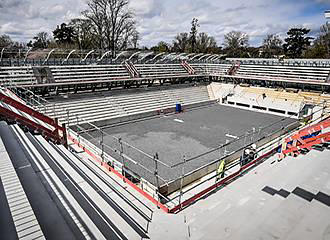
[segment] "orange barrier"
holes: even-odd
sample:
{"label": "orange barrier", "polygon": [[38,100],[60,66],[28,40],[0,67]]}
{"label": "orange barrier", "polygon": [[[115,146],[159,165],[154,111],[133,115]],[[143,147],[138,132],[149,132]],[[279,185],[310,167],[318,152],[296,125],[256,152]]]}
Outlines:
{"label": "orange barrier", "polygon": [[[0,92],[0,101],[1,101],[15,108],[20,111],[25,113],[55,128],[52,132],[52,130],[41,125],[40,124],[12,111],[9,109],[2,107],[0,109],[0,113],[7,118],[21,123],[21,124],[26,126],[31,129],[37,130],[49,140],[52,140],[57,143],[61,143],[67,145],[66,133],[66,129],[63,125],[62,127],[58,125],[57,121],[25,105],[25,104],[11,98],[11,97],[7,96]],[[60,135],[60,130],[62,133],[62,138]]]}

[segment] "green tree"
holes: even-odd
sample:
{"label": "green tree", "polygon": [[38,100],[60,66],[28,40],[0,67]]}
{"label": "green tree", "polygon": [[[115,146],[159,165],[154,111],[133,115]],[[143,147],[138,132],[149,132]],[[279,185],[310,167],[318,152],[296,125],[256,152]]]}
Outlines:
{"label": "green tree", "polygon": [[250,46],[245,49],[247,50],[242,53],[241,57],[252,58],[256,58],[260,57],[260,48],[258,47],[254,47]]}
{"label": "green tree", "polygon": [[170,48],[169,44],[163,41],[159,42],[156,46],[151,47],[150,51],[151,50],[155,52],[169,52]]}
{"label": "green tree", "polygon": [[65,23],[63,23],[59,26],[57,26],[57,28],[53,31],[53,35],[55,40],[58,44],[67,45],[69,45],[74,44],[75,34],[74,36],[74,31],[73,27],[69,26]]}
{"label": "green tree", "polygon": [[311,37],[306,36],[310,31],[310,29],[302,28],[291,28],[287,33],[288,37],[285,39],[285,43],[283,46],[286,55],[291,58],[298,58],[302,56],[303,51],[307,49],[310,45],[313,38]]}
{"label": "green tree", "polygon": [[266,36],[267,37],[263,40],[262,51],[262,56],[265,58],[272,58],[281,55],[283,52],[283,46],[282,48],[283,42],[278,35],[270,34]]}
{"label": "green tree", "polygon": [[198,27],[200,27],[199,23],[198,25],[198,20],[197,18],[193,18],[192,22],[191,23],[192,26],[191,27],[190,37],[191,51],[192,52],[194,53],[196,50],[197,37],[198,31]]}

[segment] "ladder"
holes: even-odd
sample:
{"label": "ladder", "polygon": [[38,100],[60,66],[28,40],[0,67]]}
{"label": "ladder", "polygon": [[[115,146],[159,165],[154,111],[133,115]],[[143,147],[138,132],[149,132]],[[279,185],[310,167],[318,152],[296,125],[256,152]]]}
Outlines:
{"label": "ladder", "polygon": [[240,66],[240,62],[235,62],[232,66],[228,71],[227,74],[230,75],[235,75],[238,70],[239,70]]}
{"label": "ladder", "polygon": [[184,69],[191,75],[194,75],[196,72],[194,68],[186,61],[182,61],[181,64]]}
{"label": "ladder", "polygon": [[140,74],[137,69],[132,62],[131,62],[127,60],[127,61],[124,62],[124,66],[127,70],[132,78],[140,77]]}

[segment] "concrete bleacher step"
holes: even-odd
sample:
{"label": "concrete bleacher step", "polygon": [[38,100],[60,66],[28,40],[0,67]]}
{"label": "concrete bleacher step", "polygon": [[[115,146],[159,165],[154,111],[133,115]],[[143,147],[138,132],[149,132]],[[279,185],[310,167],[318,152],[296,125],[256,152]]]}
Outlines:
{"label": "concrete bleacher step", "polygon": [[142,110],[149,107],[154,106],[158,106],[159,108],[163,108],[164,105],[169,106],[174,106],[176,105],[172,102],[167,101],[163,101],[161,102],[146,102],[142,104],[133,104],[122,106],[124,110],[128,113],[133,109],[142,109]]}
{"label": "concrete bleacher step", "polygon": [[[93,109],[93,112],[89,111],[91,110],[85,109],[84,111],[74,112],[70,112],[69,117],[70,120],[72,120],[76,121],[78,115],[79,118],[84,118],[90,116],[96,116],[99,114],[105,113],[105,112],[109,115],[118,115],[118,111],[117,111],[114,109],[109,110],[108,108],[102,108],[100,109]],[[64,114],[62,115],[54,115],[62,119],[64,118],[67,119],[68,115],[66,114]],[[52,115],[49,116],[55,116]]]}
{"label": "concrete bleacher step", "polygon": [[129,114],[135,113],[144,112],[147,110],[159,110],[171,107],[174,107],[175,105],[171,103],[165,103],[161,104],[147,104],[142,106],[138,106],[127,108],[125,108],[125,111]]}
{"label": "concrete bleacher step", "polygon": [[19,239],[45,239],[44,235],[40,227],[39,223],[31,206],[23,188],[10,158],[8,154],[0,136],[0,174],[2,183],[7,199],[7,200],[14,224],[16,229],[17,235]]}
{"label": "concrete bleacher step", "polygon": [[[73,223],[69,223],[75,225],[85,239],[92,239],[90,233],[98,239],[105,239],[100,233],[94,223],[84,211],[77,200],[73,196],[69,190],[67,189],[61,176],[56,173],[49,163],[50,155],[45,149],[50,145],[42,136],[35,136],[37,137],[30,136],[30,138],[25,134],[22,131],[19,127],[15,127],[15,129],[19,134],[19,138],[23,146],[26,150],[26,154],[28,154],[35,165],[35,170],[37,175],[44,180],[43,184],[48,186],[46,191],[51,195],[47,201],[51,201],[49,203],[50,210],[49,214],[53,214],[54,208],[57,209],[59,208],[62,214],[68,214],[68,217],[72,219]],[[53,228],[56,221],[64,221],[59,212],[57,216],[49,216],[52,220],[52,224],[47,225],[46,232],[51,230],[47,228]],[[72,239],[73,235],[69,236],[66,232],[61,230],[61,235],[57,237],[61,239],[65,238]],[[38,143],[37,139],[42,139],[43,142]],[[40,145],[37,150],[35,144]],[[84,227],[88,225],[88,230]],[[51,206],[55,204],[58,206]],[[63,224],[66,226],[67,222]]]}
{"label": "concrete bleacher step", "polygon": [[93,78],[110,77],[127,77],[127,74],[123,73],[119,74],[119,73],[114,74],[100,73],[93,73],[89,74],[81,73],[77,73],[75,74],[65,74],[57,75],[59,74],[54,74],[54,79],[56,80],[67,79],[67,78],[71,79],[80,78]]}
{"label": "concrete bleacher step", "polygon": [[[109,172],[104,171],[97,163],[90,159],[89,155],[85,154],[83,151],[78,154],[79,160],[71,152],[71,159],[80,161],[84,163],[86,170],[91,171],[97,176],[97,183],[104,191],[108,192],[112,199],[126,211],[129,216],[133,217],[135,221],[142,225],[140,226],[146,227],[148,220],[151,220],[152,209],[145,203],[145,199],[138,195],[134,192],[130,192],[126,183],[121,180],[118,176]],[[76,150],[80,150],[74,145],[70,146]],[[63,148],[61,145],[60,147],[62,150]]]}
{"label": "concrete bleacher step", "polygon": [[[90,100],[78,102],[70,102],[72,101],[65,103],[67,104],[57,104],[56,103],[55,108],[58,108],[58,111],[65,111],[65,109],[69,108],[71,109],[80,108],[84,106],[88,107],[89,106],[94,105],[98,105],[109,102],[105,99],[95,99],[95,100],[88,101]],[[46,105],[47,109],[47,113],[49,111],[53,111],[54,107],[55,106],[50,105]]]}
{"label": "concrete bleacher step", "polygon": [[[57,113],[66,114],[67,114],[67,110],[69,110],[71,112],[69,113],[77,111],[86,110],[86,108],[103,108],[108,105],[109,105],[109,102],[100,100],[100,102],[91,103],[89,102],[81,102],[83,103],[73,105],[73,106],[69,104],[57,109],[56,110]],[[46,111],[46,113],[53,113],[55,109],[49,108]]]}
{"label": "concrete bleacher step", "polygon": [[[96,177],[93,171],[92,171],[78,159],[74,156],[68,150],[63,147],[59,147],[54,148],[50,146],[47,146],[49,144],[43,139],[39,139],[47,148],[50,154],[54,157],[54,161],[65,170],[66,174],[69,175],[73,182],[80,187],[80,191],[82,191],[87,195],[89,199],[93,199],[93,203],[95,203],[101,209],[96,211],[103,213],[111,219],[112,224],[114,224],[119,231],[129,239],[139,239],[141,238],[126,219],[127,218],[123,218],[119,211],[107,202],[108,201],[115,202],[112,198],[112,189],[105,183],[101,180]],[[91,181],[86,181],[84,176],[85,176]],[[106,194],[106,199],[101,195]]]}
{"label": "concrete bleacher step", "polygon": [[73,125],[87,123],[89,123],[97,121],[111,119],[123,116],[117,113],[107,113],[101,112],[97,114],[79,115],[79,116],[78,122],[76,118],[77,117],[70,118],[69,122],[66,117],[63,117],[59,118],[60,122],[70,124],[70,126]]}
{"label": "concrete bleacher step", "polygon": [[126,115],[127,113],[120,103],[120,101],[118,101],[115,97],[109,96],[111,97],[107,97],[107,99],[113,110],[114,109],[118,115]]}
{"label": "concrete bleacher step", "polygon": [[[74,80],[74,82],[93,82],[97,80],[98,81],[108,82],[109,81],[119,81],[128,80],[131,78],[127,77],[102,77],[94,78],[96,77],[92,77],[90,78],[79,78],[79,80]],[[62,83],[73,82],[71,78],[67,79],[61,80],[57,80],[54,82],[58,83]]]}
{"label": "concrete bleacher step", "polygon": [[169,100],[169,99],[165,97],[161,94],[160,95],[156,95],[143,97],[143,95],[139,96],[138,96],[135,98],[125,99],[127,98],[120,99],[122,98],[114,98],[118,103],[123,105],[127,104],[136,103],[151,102]]}
{"label": "concrete bleacher step", "polygon": [[159,98],[160,94],[157,92],[153,93],[139,94],[132,95],[122,96],[114,96],[112,97],[118,101],[126,102],[127,101],[133,101],[137,100],[138,101],[144,99],[152,99]]}
{"label": "concrete bleacher step", "polygon": [[[55,114],[61,122],[67,122],[67,110],[70,110],[69,121],[70,125],[72,125],[76,122],[80,123],[106,120],[135,114],[142,113],[169,108],[174,108],[176,103],[180,103],[184,105],[192,104],[209,101],[209,97],[206,86],[201,87],[171,88],[161,90],[143,91],[136,91],[135,93],[119,94],[106,93],[95,96],[91,100],[87,99],[88,95],[83,95],[84,99],[71,99],[67,102],[63,101],[58,106],[62,108]],[[52,116],[54,116],[51,105],[47,113]],[[79,116],[78,122],[76,116]]]}

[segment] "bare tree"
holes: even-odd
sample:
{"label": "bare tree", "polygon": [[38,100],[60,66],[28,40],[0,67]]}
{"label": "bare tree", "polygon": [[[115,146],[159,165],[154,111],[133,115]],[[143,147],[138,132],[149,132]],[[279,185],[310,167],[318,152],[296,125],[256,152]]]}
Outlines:
{"label": "bare tree", "polygon": [[178,33],[173,42],[173,51],[178,52],[187,52],[190,48],[190,41],[189,34],[185,32],[183,33]]}
{"label": "bare tree", "polygon": [[132,47],[135,49],[137,49],[139,44],[138,43],[141,38],[140,39],[140,35],[138,31],[134,30],[132,33],[132,40],[131,38]]}
{"label": "bare tree", "polygon": [[1,35],[0,38],[0,48],[7,47],[11,47],[9,46],[13,45],[13,42],[11,38],[10,37],[10,36],[3,34],[5,35]]}
{"label": "bare tree", "polygon": [[98,43],[98,47],[101,49],[105,48],[104,47],[104,43],[105,23],[105,12],[104,7],[102,3],[102,0],[88,0],[87,4],[89,9],[82,12],[83,16],[90,20],[92,24],[91,28],[92,33],[93,31],[94,37]]}
{"label": "bare tree", "polygon": [[107,48],[112,51],[114,57],[116,51],[122,49],[127,48],[129,40],[132,36],[132,33],[136,30],[135,26],[134,15],[132,11],[128,8],[129,0],[89,0],[88,3],[89,9],[83,12],[84,16],[92,21],[97,35],[99,39],[99,48]]}
{"label": "bare tree", "polygon": [[216,41],[214,37],[208,35],[207,33],[203,32],[198,34],[196,42],[196,47],[198,51],[198,52],[203,53],[212,53],[217,49],[217,45]]}
{"label": "bare tree", "polygon": [[225,50],[227,53],[227,55],[234,57],[238,57],[242,55],[245,48],[246,49],[248,47],[249,37],[247,34],[239,31],[232,31],[224,35],[224,44]]}
{"label": "bare tree", "polygon": [[270,34],[266,36],[266,37],[263,41],[263,47],[262,45],[263,53],[263,57],[271,58],[275,56],[277,56],[283,53],[283,46],[282,48],[283,42],[278,35]]}
{"label": "bare tree", "polygon": [[99,44],[97,40],[98,39],[91,30],[92,26],[92,22],[88,19],[76,18],[75,19],[71,19],[70,23],[68,25],[73,28],[74,34],[75,42],[78,46],[79,49],[85,49],[98,48],[98,44]]}
{"label": "bare tree", "polygon": [[322,25],[320,29],[320,35],[319,39],[320,43],[326,47],[327,53],[327,57],[329,57],[330,55],[330,25],[329,23],[325,23],[327,24]]}

